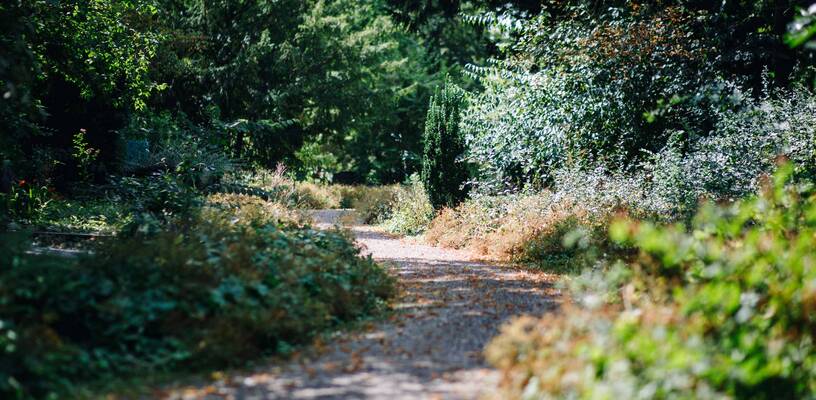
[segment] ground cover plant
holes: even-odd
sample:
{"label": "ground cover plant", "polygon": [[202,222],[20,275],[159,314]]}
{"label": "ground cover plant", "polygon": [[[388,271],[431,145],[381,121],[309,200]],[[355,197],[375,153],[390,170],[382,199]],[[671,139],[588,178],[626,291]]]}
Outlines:
{"label": "ground cover plant", "polygon": [[108,234],[119,232],[133,220],[132,211],[125,205],[112,199],[58,199],[52,200],[39,211],[31,224],[39,230],[61,232],[97,233]]}
{"label": "ground cover plant", "polygon": [[217,368],[238,365],[262,355],[285,354],[318,333],[384,310],[393,292],[392,278],[370,259],[362,258],[346,234],[338,231],[318,232],[285,218],[285,209],[256,200],[220,195],[191,219],[179,220],[159,232],[114,239],[95,248],[94,253],[75,260],[25,254],[29,245],[24,238],[5,235],[0,285],[0,328],[3,334],[3,360],[0,366],[0,392],[11,398],[43,397],[69,395],[78,383],[131,375],[140,371]]}

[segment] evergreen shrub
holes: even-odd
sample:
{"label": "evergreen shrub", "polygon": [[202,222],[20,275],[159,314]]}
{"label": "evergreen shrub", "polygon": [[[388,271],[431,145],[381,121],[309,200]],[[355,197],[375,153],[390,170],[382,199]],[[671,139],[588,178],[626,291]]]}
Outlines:
{"label": "evergreen shrub", "polygon": [[447,81],[441,90],[437,90],[431,99],[426,121],[421,175],[424,186],[432,205],[437,209],[444,207],[454,207],[466,198],[465,182],[467,178],[467,172],[461,158],[465,150],[465,144],[459,130],[460,112],[464,101],[462,92],[451,83]]}

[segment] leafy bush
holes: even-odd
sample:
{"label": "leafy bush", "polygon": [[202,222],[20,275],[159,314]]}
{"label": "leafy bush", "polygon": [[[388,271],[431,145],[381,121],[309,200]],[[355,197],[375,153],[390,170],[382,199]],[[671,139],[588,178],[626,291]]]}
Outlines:
{"label": "leafy bush", "polygon": [[84,182],[90,182],[93,177],[91,170],[99,155],[100,151],[89,146],[85,136],[85,129],[81,129],[78,133],[75,134],[72,141],[73,147],[72,157],[77,164],[79,179]]}
{"label": "leafy bush", "polygon": [[365,215],[364,222],[373,222],[386,213],[385,205],[390,203],[388,199],[395,189],[395,185],[376,186],[331,184],[320,184],[308,182],[297,182],[293,184],[295,188],[294,197],[296,207],[304,209],[339,209],[356,208],[358,212]]}
{"label": "leafy bush", "polygon": [[213,142],[212,137],[217,135],[212,128],[196,126],[182,116],[173,116],[168,113],[159,114],[145,113],[132,118],[129,125],[118,132],[131,144],[141,144],[141,148],[126,145],[123,157],[123,173],[127,176],[147,176],[161,172],[174,174],[183,182],[190,186],[201,189],[220,182],[224,176],[234,171],[235,167],[232,161],[223,150],[218,148]]}
{"label": "leafy bush", "polygon": [[97,148],[99,143],[111,144],[110,131],[119,128],[119,114],[144,107],[149,96],[159,85],[151,81],[149,74],[151,59],[156,50],[159,33],[145,29],[143,21],[150,20],[157,12],[150,2],[141,1],[72,0],[57,2],[42,0],[32,0],[23,2],[5,2],[0,9],[0,44],[0,80],[4,93],[3,105],[0,109],[0,121],[4,127],[4,134],[0,140],[0,158],[15,161],[22,167],[31,160],[31,149],[44,144],[37,136],[46,135],[55,138],[44,143],[59,143],[64,151],[70,149],[71,137],[81,128],[87,128],[89,142]]}
{"label": "leafy bush", "polygon": [[294,208],[297,204],[298,198],[296,184],[286,174],[286,167],[280,163],[274,171],[263,169],[244,170],[234,171],[226,175],[221,184],[217,186],[211,191],[226,194],[234,194],[253,195],[270,202],[279,204]]}
{"label": "leafy bush", "polygon": [[761,99],[747,101],[744,109],[717,111],[717,123],[711,136],[690,142],[677,138],[671,140],[666,148],[654,155],[646,166],[647,173],[651,175],[653,184],[645,186],[651,196],[669,205],[675,215],[693,214],[700,199],[733,200],[757,191],[760,177],[764,174],[773,172],[778,157],[784,156],[797,165],[798,175],[813,175],[813,163],[816,158],[816,96],[804,87],[793,91],[775,91]]}
{"label": "leafy bush", "polygon": [[420,233],[426,229],[434,215],[434,210],[428,199],[426,192],[418,175],[414,174],[408,180],[407,184],[369,187],[356,187],[352,194],[345,197],[354,199],[352,206],[355,210],[357,221],[368,224],[378,224],[391,233],[406,235],[412,235]]}
{"label": "leafy bush", "polygon": [[209,207],[213,207],[235,215],[238,220],[257,219],[265,221],[271,224],[303,226],[308,222],[308,217],[297,210],[289,207],[284,203],[266,200],[254,195],[232,194],[220,194],[212,194],[206,197],[205,204]]}
{"label": "leafy bush", "polygon": [[186,216],[196,212],[202,203],[201,193],[174,174],[168,173],[158,173],[143,179],[125,177],[120,179],[116,184],[118,195],[131,206],[137,216],[146,215],[168,222],[173,218]]}
{"label": "leafy bush", "polygon": [[[664,153],[660,160],[677,168],[647,170],[641,177],[651,183],[652,173],[663,174],[656,179],[670,179],[670,173],[683,178],[679,165],[689,163],[696,190],[675,189],[674,197],[683,197],[677,211],[692,215],[703,185],[721,186],[710,190],[726,192],[730,186],[745,195],[742,183],[756,179],[758,165],[768,165],[775,154],[768,147],[779,147],[778,134],[788,128],[773,127],[799,111],[809,93],[793,82],[812,74],[812,54],[781,45],[785,26],[770,19],[792,17],[798,3],[765,1],[721,7],[705,2],[671,2],[647,3],[608,1],[596,2],[565,1],[551,4],[534,19],[517,21],[514,44],[508,47],[504,58],[482,67],[469,66],[470,74],[484,84],[484,90],[471,96],[461,124],[468,142],[468,158],[479,171],[473,186],[488,194],[501,194],[526,188],[541,189],[552,185],[557,170],[592,170],[600,167],[613,174],[643,172],[642,163],[651,164],[655,153]],[[798,124],[813,113],[801,112],[791,124],[792,129],[808,130],[812,122]],[[768,107],[765,119],[751,117],[759,107]],[[665,182],[655,189],[670,192],[675,182]],[[735,167],[745,157],[751,168]],[[732,175],[716,183],[719,171]],[[795,68],[793,59],[802,61],[802,68]]]}
{"label": "leafy bush", "polygon": [[794,168],[788,165],[756,196],[727,207],[708,204],[700,210],[689,229],[682,225],[662,225],[625,219],[613,224],[609,234],[616,242],[636,248],[640,254],[626,263],[614,263],[604,270],[587,273],[571,283],[576,304],[540,319],[523,318],[507,326],[486,350],[489,361],[504,371],[503,389],[505,398],[812,398],[816,392],[816,363],[814,306],[816,302],[816,272],[813,261],[816,244],[816,197],[813,184],[786,185]]}
{"label": "leafy bush", "polygon": [[25,242],[3,238],[0,245],[8,256],[0,258],[0,362],[0,393],[11,398],[58,396],[79,383],[113,376],[126,376],[146,370],[197,369],[235,365],[266,354],[285,353],[294,345],[304,343],[319,332],[382,310],[393,291],[392,278],[369,258],[361,258],[350,237],[339,231],[324,232],[270,220],[271,210],[256,203],[242,204],[242,199],[218,199],[190,220],[178,221],[162,233],[148,235],[138,234],[106,243],[92,254],[76,261],[25,254]]}
{"label": "leafy bush", "polygon": [[476,189],[483,193],[495,194],[524,187],[530,184],[539,186],[547,180],[549,172],[563,163],[567,130],[560,123],[570,112],[563,109],[565,102],[556,96],[565,90],[566,80],[553,77],[521,74],[511,80],[498,75],[488,75],[482,79],[486,89],[474,99],[463,113],[462,129],[468,143],[467,157],[478,169]]}
{"label": "leafy bush", "polygon": [[460,90],[447,80],[441,91],[437,89],[436,93],[431,99],[426,119],[424,142],[424,149],[422,159],[422,180],[429,199],[434,208],[453,207],[462,201],[466,195],[466,190],[463,186],[468,177],[465,167],[460,159],[465,150],[464,141],[460,134],[459,125],[461,119],[460,110],[463,104],[463,95]]}
{"label": "leafy bush", "polygon": [[294,184],[295,190],[295,200],[297,207],[307,209],[331,209],[340,208],[342,200],[342,196],[334,185],[329,185],[307,182],[297,182]]}
{"label": "leafy bush", "polygon": [[262,190],[258,193],[267,200],[283,204],[293,208],[306,209],[341,209],[355,208],[367,224],[381,219],[390,209],[391,198],[390,194],[396,190],[395,185],[381,186],[351,185],[339,184],[326,184],[310,182],[296,181],[286,172],[286,168],[281,163],[275,171],[260,169],[249,171],[242,171],[228,175],[220,190],[224,192],[232,193],[253,194],[255,188]]}
{"label": "leafy bush", "polygon": [[[553,169],[566,165],[570,167],[602,163],[613,171],[624,169],[643,157],[642,150],[658,151],[663,147],[672,129],[685,129],[699,135],[708,125],[708,104],[726,102],[721,93],[709,88],[715,75],[708,60],[710,45],[701,22],[707,14],[691,7],[679,7],[667,4],[641,6],[631,3],[597,7],[584,2],[567,2],[559,4],[529,21],[522,21],[518,39],[507,58],[488,67],[470,67],[472,74],[484,83],[486,89],[473,98],[462,122],[469,144],[469,157],[481,170],[478,186],[491,193],[528,186],[541,187],[551,182]],[[643,116],[656,108],[663,110],[659,118],[648,120]],[[672,107],[659,107],[664,102]]]}
{"label": "leafy bush", "polygon": [[[732,201],[755,192],[762,174],[773,173],[778,157],[787,158],[796,165],[796,174],[800,177],[813,177],[816,152],[816,96],[809,90],[801,88],[796,91],[774,91],[755,101],[744,95],[743,106],[737,109],[712,111],[717,120],[709,136],[692,139],[679,133],[673,135],[664,149],[649,155],[643,162],[624,171],[617,170],[605,163],[553,167],[548,173],[548,185],[553,197],[552,202],[579,204],[592,214],[601,215],[620,210],[635,216],[665,220],[687,219],[693,216],[701,200]],[[497,176],[483,171],[481,189],[498,192],[517,186],[506,179],[498,183]],[[507,159],[499,154],[488,158],[497,162]],[[535,151],[536,147],[524,147],[529,151]]]}
{"label": "leafy bush", "polygon": [[427,194],[418,175],[414,174],[409,179],[407,185],[398,188],[390,214],[383,224],[387,230],[393,233],[412,235],[421,233],[426,229],[431,222],[435,214],[433,207],[428,199]]}
{"label": "leafy bush", "polygon": [[293,208],[310,209],[327,209],[349,207],[352,198],[356,196],[356,188],[352,186],[340,185],[331,185],[308,182],[298,182],[291,177],[283,164],[278,164],[276,170],[256,169],[248,171],[239,171],[229,174],[217,191],[236,194],[255,194],[259,195],[267,200],[287,205]]}
{"label": "leafy bush", "polygon": [[513,261],[548,271],[563,273],[576,273],[593,266],[602,255],[612,251],[617,251],[606,238],[607,219],[598,217],[590,218],[586,211],[578,207],[571,207],[566,209],[552,212],[545,217],[527,221],[526,228],[512,229],[512,225],[501,227],[511,232],[497,231],[487,237],[487,243],[495,243],[489,251],[500,254]]}

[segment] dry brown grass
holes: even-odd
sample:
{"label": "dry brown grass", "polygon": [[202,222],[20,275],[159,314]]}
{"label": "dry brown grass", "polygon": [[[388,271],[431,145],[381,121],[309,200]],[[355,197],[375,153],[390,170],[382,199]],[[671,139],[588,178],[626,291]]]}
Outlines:
{"label": "dry brown grass", "polygon": [[352,204],[361,222],[366,223],[380,223],[389,218],[397,198],[397,194],[400,189],[399,185],[391,185],[387,186],[365,187],[359,191],[353,199]]}
{"label": "dry brown grass", "polygon": [[268,201],[256,196],[237,194],[212,194],[207,197],[206,201],[208,206],[212,208],[224,210],[230,210],[234,215],[237,222],[258,220],[269,221],[289,225],[304,225],[310,221],[304,214],[292,209],[285,204],[273,201]]}
{"label": "dry brown grass", "polygon": [[464,223],[459,217],[461,213],[454,209],[447,208],[442,210],[432,222],[424,236],[426,241],[432,244],[450,248],[463,248],[468,244],[470,237],[462,230]]}
{"label": "dry brown grass", "polygon": [[356,202],[366,197],[379,188],[360,185],[327,184],[308,182],[297,182],[288,174],[285,166],[279,165],[275,170],[260,169],[249,172],[242,172],[226,177],[227,181],[263,190],[274,194],[274,201],[288,204],[291,208],[306,209],[325,209],[352,208]]}
{"label": "dry brown grass", "polygon": [[546,247],[556,247],[561,244],[563,236],[584,221],[585,212],[577,207],[560,207],[544,214],[533,212],[509,215],[506,223],[502,224],[497,230],[488,233],[484,240],[473,243],[470,247],[481,255],[501,260],[510,261],[530,258],[527,253],[543,241],[553,245]]}
{"label": "dry brown grass", "polygon": [[525,398],[524,394],[532,384],[537,393],[547,393],[557,398],[573,393],[579,388],[582,380],[581,373],[590,370],[593,361],[587,357],[576,357],[579,348],[589,346],[593,337],[593,329],[597,329],[598,321],[604,320],[608,321],[613,320],[618,311],[613,309],[605,309],[590,311],[567,303],[560,312],[546,314],[539,318],[528,316],[522,316],[504,325],[500,333],[486,347],[485,356],[489,363],[498,369],[502,374],[497,399],[516,399]]}
{"label": "dry brown grass", "polygon": [[[559,265],[558,269],[567,266],[570,270],[586,261],[582,256],[586,247],[606,244],[606,230],[611,214],[593,215],[585,208],[565,200],[554,201],[548,192],[534,195],[499,197],[470,200],[453,209],[445,209],[434,219],[424,237],[427,242],[445,247],[469,249],[479,258],[504,262],[515,262],[536,264],[544,268]],[[565,245],[565,239],[575,236],[574,244]]]}
{"label": "dry brown grass", "polygon": [[295,194],[295,201],[297,208],[308,209],[330,209],[341,208],[342,195],[340,189],[337,185],[331,185],[319,184],[308,182],[294,182]]}

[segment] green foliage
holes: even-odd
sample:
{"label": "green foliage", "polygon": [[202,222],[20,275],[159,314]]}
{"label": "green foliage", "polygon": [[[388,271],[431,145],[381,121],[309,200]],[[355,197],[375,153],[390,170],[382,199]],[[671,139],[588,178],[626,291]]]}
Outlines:
{"label": "green foliage", "polygon": [[171,31],[161,45],[156,58],[155,80],[175,83],[156,98],[158,106],[170,105],[196,122],[221,127],[220,143],[229,154],[255,166],[270,168],[279,162],[287,162],[303,177],[312,177],[331,182],[334,174],[342,172],[352,177],[348,181],[375,183],[400,180],[408,167],[416,168],[410,155],[418,153],[421,118],[431,78],[425,69],[425,50],[416,40],[393,22],[383,11],[380,1],[256,0],[244,2],[239,12],[235,10],[234,1],[222,0],[203,3],[161,2],[159,21]]}
{"label": "green foliage", "polygon": [[212,131],[201,126],[197,126],[182,118],[174,118],[168,113],[159,114],[143,113],[133,118],[128,126],[120,131],[124,139],[138,145],[126,149],[122,171],[126,176],[113,177],[113,195],[130,206],[134,218],[124,229],[128,231],[157,231],[161,229],[161,224],[196,213],[203,201],[202,193],[220,190],[223,178],[235,170],[234,162],[206,139]]}
{"label": "green foliage", "polygon": [[641,254],[627,263],[619,263],[579,278],[573,285],[573,296],[583,308],[571,308],[559,316],[517,322],[492,343],[488,351],[490,360],[512,376],[505,388],[510,396],[594,398],[600,395],[623,398],[811,398],[815,392],[814,306],[816,299],[814,258],[816,219],[816,203],[812,184],[791,184],[792,166],[786,165],[768,182],[761,194],[729,206],[705,205],[697,215],[689,229],[681,225],[657,225],[648,222],[620,221],[611,227],[610,236],[619,243],[636,248]]}
{"label": "green foliage", "polygon": [[72,155],[78,166],[80,180],[84,182],[90,182],[93,177],[91,169],[99,156],[99,150],[97,149],[91,148],[87,142],[84,129],[74,135],[72,142],[73,144],[73,151]]}
{"label": "green foliage", "polygon": [[429,200],[425,189],[420,178],[417,174],[412,174],[405,185],[400,187],[396,192],[395,198],[387,219],[383,223],[386,229],[393,233],[408,235],[415,235],[424,232],[430,224],[435,214],[434,209]]}
{"label": "green foliage", "polygon": [[115,196],[108,197],[79,199],[53,199],[43,206],[30,221],[32,226],[46,231],[114,234],[119,232],[133,221],[133,211],[131,206]]}
{"label": "green foliage", "polygon": [[145,26],[156,11],[148,2],[125,0],[58,1],[38,0],[26,1],[14,0],[0,5],[0,47],[0,86],[3,93],[0,109],[0,120],[5,128],[0,149],[1,156],[20,162],[32,152],[31,145],[34,141],[50,145],[70,147],[70,138],[81,128],[87,128],[90,143],[111,142],[106,136],[109,130],[117,128],[117,113],[144,108],[148,97],[158,87],[148,79],[148,66],[156,48],[156,33]]}
{"label": "green foliage", "polygon": [[366,188],[352,204],[356,215],[360,222],[371,224],[378,224],[391,233],[406,235],[412,235],[420,233],[425,230],[433,217],[434,212],[418,175],[414,173],[406,184]]}
{"label": "green foliage", "polygon": [[464,140],[459,131],[460,111],[464,101],[462,92],[447,80],[444,87],[432,96],[426,118],[422,164],[422,180],[429,199],[434,208],[452,207],[463,201],[467,193],[464,184],[468,177],[466,167],[461,158],[465,149]]}
{"label": "green foliage", "polygon": [[165,113],[159,114],[143,113],[133,117],[128,126],[118,131],[124,140],[141,143],[143,154],[129,154],[126,148],[121,172],[127,175],[145,176],[158,172],[171,173],[187,184],[199,189],[204,189],[220,182],[223,177],[235,169],[233,161],[211,139],[218,134],[216,128],[197,126],[185,118]]}
{"label": "green foliage", "polygon": [[755,193],[761,176],[773,172],[779,157],[787,158],[795,165],[799,176],[813,176],[812,166],[816,156],[816,131],[813,127],[816,122],[816,97],[808,88],[796,87],[792,90],[777,90],[764,96],[759,100],[748,99],[744,103],[744,107],[737,110],[723,110],[712,113],[717,121],[710,136],[688,143],[681,134],[672,138],[664,149],[656,154],[645,164],[646,174],[651,177],[651,185],[646,185],[650,197],[661,199],[676,216],[684,217],[693,215],[700,199],[736,199]]}
{"label": "green foliage", "polygon": [[516,262],[520,262],[546,271],[562,273],[576,274],[592,267],[602,255],[608,255],[613,250],[618,251],[609,242],[605,231],[606,225],[595,221],[590,221],[584,216],[578,213],[554,219],[552,223],[530,236],[521,244],[520,252],[514,257]]}
{"label": "green foliage", "polygon": [[134,211],[138,215],[134,223],[139,224],[141,218],[147,218],[152,221],[157,218],[163,221],[168,222],[177,217],[183,217],[195,212],[202,204],[201,193],[174,174],[168,173],[161,173],[142,179],[125,177],[116,182],[117,193]]}
{"label": "green foliage", "polygon": [[[526,23],[522,34],[507,60],[496,62],[492,68],[470,69],[485,82],[487,89],[466,113],[465,128],[472,146],[470,157],[482,168],[484,187],[493,191],[529,185],[540,187],[550,182],[553,170],[566,164],[586,166],[598,162],[613,170],[626,168],[641,156],[643,150],[657,151],[665,144],[668,132],[673,129],[684,129],[700,135],[708,120],[704,111],[709,102],[719,102],[721,94],[707,88],[715,75],[709,63],[704,31],[695,18],[693,11],[677,7],[640,7],[629,5],[598,11],[588,4],[576,5],[565,6],[574,13],[572,17],[553,19],[547,11]],[[692,106],[678,105],[658,121],[647,123],[642,114],[654,109],[657,100],[692,94],[700,93]]]}
{"label": "green foliage", "polygon": [[292,139],[292,132],[297,124],[298,120],[289,120],[277,121],[265,120],[249,121],[243,118],[231,123],[223,123],[219,121],[213,121],[214,125],[213,129],[218,132],[212,136],[217,138],[218,145],[232,158],[244,161],[251,165],[259,167],[268,167],[273,160],[279,160],[287,154],[280,151],[282,147],[288,147],[294,144],[285,142]]}
{"label": "green foliage", "polygon": [[136,374],[146,371],[204,369],[238,365],[259,356],[286,352],[294,345],[306,343],[316,334],[382,310],[393,291],[392,278],[369,258],[362,258],[348,236],[338,231],[322,232],[307,228],[271,222],[257,205],[246,204],[230,212],[209,208],[193,218],[155,235],[138,235],[111,241],[80,260],[56,259],[25,254],[25,242],[6,236],[0,242],[4,256],[0,260],[0,327],[0,394],[10,398],[58,396],[68,393],[77,383]]}
{"label": "green foliage", "polygon": [[803,45],[805,45],[813,49],[815,44],[810,40],[816,33],[816,3],[815,3],[806,9],[802,9],[800,13],[789,26],[788,32],[785,38],[786,43],[792,47],[797,47]]}
{"label": "green foliage", "polygon": [[[430,88],[438,79],[435,63],[418,37],[398,24],[388,14],[383,1],[257,0],[242,2],[239,8],[233,0],[190,2],[168,0],[66,1],[12,1],[0,7],[0,50],[1,120],[8,134],[1,138],[0,158],[14,159],[17,169],[31,168],[27,160],[35,150],[46,149],[71,167],[64,172],[68,182],[84,172],[70,163],[71,139],[79,129],[86,129],[88,146],[101,150],[99,160],[109,172],[118,163],[117,136],[110,135],[147,111],[170,114],[197,126],[196,138],[247,164],[268,168],[287,161],[302,177],[319,174],[321,179],[360,183],[398,182],[418,167],[422,119]],[[316,165],[308,163],[316,159],[331,159],[332,163]],[[310,147],[301,152],[315,157],[295,157],[304,144]]]}
{"label": "green foliage", "polygon": [[36,185],[24,180],[16,182],[12,182],[10,193],[0,193],[0,205],[2,205],[2,214],[12,218],[27,220],[34,218],[52,201],[53,195],[49,187]]}
{"label": "green foliage", "polygon": [[[554,2],[537,17],[522,22],[517,38],[502,58],[481,67],[470,66],[469,70],[486,88],[473,97],[463,115],[463,130],[469,143],[468,159],[480,169],[476,187],[492,194],[526,187],[541,188],[551,184],[556,170],[562,168],[590,170],[599,166],[612,173],[638,171],[642,162],[671,144],[678,147],[681,158],[689,148],[721,134],[716,128],[725,112],[740,112],[752,105],[748,100],[761,98],[764,92],[785,97],[777,88],[799,88],[791,83],[806,80],[812,73],[813,55],[802,49],[791,50],[781,42],[786,27],[778,22],[793,19],[794,1],[735,2],[721,7],[705,2],[676,1],[642,4],[625,1],[585,2]],[[486,23],[501,23],[499,19],[487,18]]]}
{"label": "green foliage", "polygon": [[397,195],[400,189],[397,185],[387,186],[375,187],[367,191],[365,196],[361,196],[352,204],[356,215],[361,222],[371,224],[379,224],[389,219],[393,212],[396,205]]}

